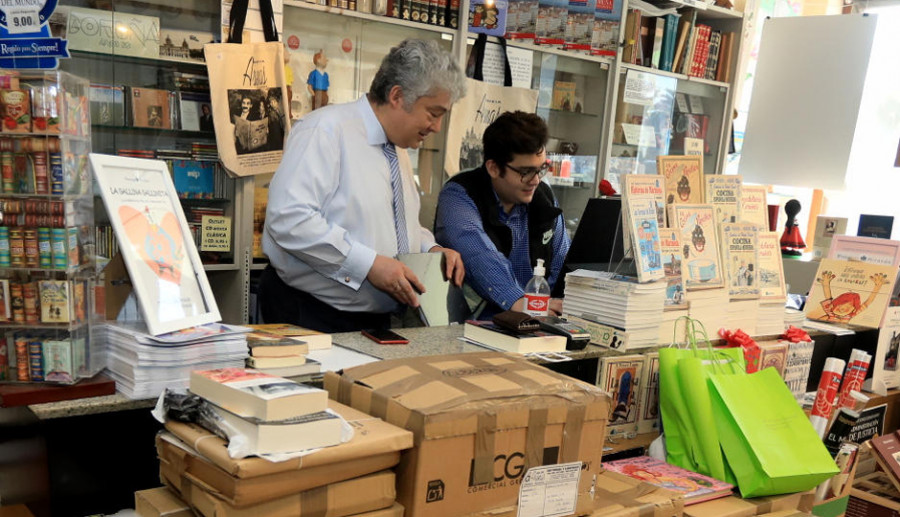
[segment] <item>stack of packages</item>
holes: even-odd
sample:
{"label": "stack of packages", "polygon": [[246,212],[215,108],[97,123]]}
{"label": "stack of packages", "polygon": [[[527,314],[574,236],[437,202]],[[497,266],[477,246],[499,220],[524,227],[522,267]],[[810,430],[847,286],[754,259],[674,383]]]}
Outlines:
{"label": "stack of packages", "polygon": [[[628,350],[656,346],[660,337],[660,326],[663,318],[667,284],[665,280],[639,284],[637,279],[607,272],[577,270],[567,274],[563,309],[564,315],[573,322],[584,327],[591,332],[593,342],[621,350]],[[619,337],[611,342],[599,341],[592,336],[606,333]]]}
{"label": "stack of packages", "polygon": [[312,377],[321,373],[321,366],[319,362],[306,356],[312,350],[331,348],[331,335],[311,331],[291,325],[261,324],[249,326],[253,331],[246,336],[250,354],[245,365],[258,371],[281,377]]}
{"label": "stack of packages", "polygon": [[200,418],[206,427],[216,427],[230,437],[227,442],[206,428],[193,424],[168,421],[164,432],[157,436],[156,446],[160,461],[160,475],[164,483],[199,514],[207,517],[248,516],[330,516],[403,517],[403,508],[396,503],[395,475],[389,469],[398,463],[401,451],[413,445],[411,433],[327,399],[325,391],[249,370],[232,369],[207,372],[195,372],[191,380],[191,391],[205,399],[213,411],[212,418]]}
{"label": "stack of packages", "polygon": [[596,480],[600,474],[607,415],[610,407],[609,396],[597,387],[557,373],[511,354],[488,352],[381,361],[325,374],[324,384],[330,396],[357,409],[414,431],[415,447],[403,454],[397,472],[397,499],[406,509],[406,517],[509,517],[517,515],[587,515],[593,511]]}
{"label": "stack of packages", "polygon": [[132,399],[156,398],[166,389],[187,388],[191,370],[237,367],[243,367],[247,354],[246,328],[217,323],[193,327],[157,336],[150,335],[142,325],[117,322],[110,322],[94,328],[94,338],[106,341],[109,345],[107,366],[111,376],[116,382],[117,390]]}

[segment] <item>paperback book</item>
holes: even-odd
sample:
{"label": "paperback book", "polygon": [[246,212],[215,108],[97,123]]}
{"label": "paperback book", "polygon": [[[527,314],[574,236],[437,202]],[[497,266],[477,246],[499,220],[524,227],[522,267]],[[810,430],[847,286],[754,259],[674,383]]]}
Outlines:
{"label": "paperback book", "polygon": [[639,392],[641,385],[640,377],[644,367],[644,357],[640,355],[628,355],[624,356],[610,356],[601,358],[600,369],[597,385],[612,396],[607,427],[607,436],[629,435],[637,432],[637,423],[640,410],[639,405],[641,397]]}
{"label": "paperback book", "polygon": [[717,223],[734,223],[739,221],[739,203],[741,199],[741,191],[742,181],[741,176],[712,174],[706,176],[705,195],[705,203],[713,205]]}
{"label": "paperback book", "polygon": [[[657,156],[657,170],[665,178],[666,200],[667,205],[678,204],[700,204],[704,202],[703,187],[703,168],[701,156],[665,156]],[[670,221],[669,227],[673,226]]]}
{"label": "paperback book", "polygon": [[41,322],[46,323],[62,323],[69,322],[71,318],[69,282],[64,280],[45,280],[39,282],[40,309],[41,313]]}
{"label": "paperback book", "polygon": [[684,253],[678,231],[667,228],[662,228],[660,234],[660,243],[663,267],[667,284],[666,293],[665,310],[671,310],[688,308],[685,298],[684,285],[682,274],[682,265],[684,257]]}
{"label": "paperback book", "polygon": [[629,204],[634,201],[646,199],[651,199],[656,203],[657,211],[657,224],[660,229],[666,226],[665,201],[665,189],[663,176],[658,175],[626,174],[621,179],[623,188],[622,192],[623,220],[623,246],[625,250],[631,249],[630,228],[631,228]]}
{"label": "paperback book", "polygon": [[734,299],[749,299],[758,298],[760,294],[757,246],[757,228],[751,223],[723,223],[722,227],[722,258],[727,274],[729,298]]}
{"label": "paperback book", "polygon": [[759,271],[758,278],[761,300],[784,301],[786,294],[786,290],[780,244],[780,237],[778,232],[758,232],[757,237],[757,263]]}
{"label": "paperback book", "polygon": [[641,399],[640,402],[640,412],[638,422],[638,434],[657,432],[660,430],[659,393],[659,352],[650,352],[644,355],[644,363],[641,378],[644,384],[640,388]]}
{"label": "paperback book", "polygon": [[878,328],[887,306],[897,275],[897,267],[828,259],[823,259],[820,264],[807,301],[805,312],[808,319],[833,323],[843,323],[872,328]]}
{"label": "paperback book", "polygon": [[744,222],[755,224],[760,231],[769,231],[767,200],[767,191],[765,186],[745,184],[741,186],[740,195],[740,220]]}
{"label": "paperback book", "polygon": [[660,240],[657,219],[658,207],[655,201],[651,199],[630,200],[627,207],[630,224],[630,241],[632,245],[632,251],[637,269],[637,275],[640,282],[649,282],[663,278],[664,274],[660,252]]}
{"label": "paperback book", "polygon": [[685,505],[694,504],[730,495],[734,487],[730,484],[687,470],[647,456],[641,456],[633,458],[604,462],[604,467],[609,470],[629,476],[662,488],[675,491],[683,495]]}
{"label": "paperback book", "polygon": [[684,251],[684,261],[682,265],[682,273],[686,290],[690,290],[723,287],[725,283],[719,256],[719,250],[713,205],[703,204],[676,204],[669,206],[669,213],[671,226],[677,229]]}

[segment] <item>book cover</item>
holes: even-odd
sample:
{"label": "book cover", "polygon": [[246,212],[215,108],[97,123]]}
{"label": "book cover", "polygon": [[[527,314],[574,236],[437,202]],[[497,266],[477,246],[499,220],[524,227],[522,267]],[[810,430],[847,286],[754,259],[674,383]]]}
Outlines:
{"label": "book cover", "polygon": [[644,363],[641,377],[644,381],[640,389],[641,396],[640,405],[640,412],[638,422],[638,434],[658,432],[660,428],[659,395],[659,352],[650,352],[644,355]]}
{"label": "book cover", "polygon": [[215,184],[216,162],[207,161],[171,160],[175,188],[180,198],[195,199],[213,199],[215,190]]}
{"label": "book cover", "polygon": [[879,331],[876,350],[871,361],[872,376],[864,382],[864,389],[882,395],[887,395],[887,390],[900,387],[900,367],[897,362],[900,358],[900,307],[888,307],[885,312],[885,316]]}
{"label": "book cover", "polygon": [[663,227],[660,231],[660,245],[664,272],[667,285],[666,292],[665,310],[685,309],[688,305],[685,298],[682,271],[682,263],[684,258],[683,249],[678,231]]}
{"label": "book cover", "polygon": [[900,489],[900,457],[900,433],[895,431],[885,435],[873,437],[870,442],[875,456],[879,463],[889,474],[892,478],[892,483]]}
{"label": "book cover", "polygon": [[788,343],[788,351],[783,378],[787,386],[798,400],[802,399],[806,392],[814,349],[814,344],[811,340],[806,342]]}
{"label": "book cover", "polygon": [[618,41],[621,13],[621,0],[609,1],[599,0],[594,11],[594,17],[593,28],[591,38],[591,55],[602,55],[615,56],[618,52]]}
{"label": "book cover", "polygon": [[10,288],[9,279],[0,279],[0,297],[2,297],[2,304],[0,304],[0,321],[9,321],[11,317]]}
{"label": "book cover", "polygon": [[726,496],[732,493],[733,485],[696,473],[687,470],[647,456],[604,462],[604,467],[609,470],[620,473],[656,486],[683,494],[685,505],[694,504],[712,499]]}
{"label": "book cover", "polygon": [[539,6],[538,0],[510,0],[508,4],[507,21],[507,32],[506,37],[510,39],[532,39],[535,37],[536,23]]}
{"label": "book cover", "polygon": [[91,121],[93,124],[117,126],[124,126],[126,122],[125,117],[125,86],[98,84],[91,84],[89,93]]}
{"label": "book cover", "polygon": [[63,340],[57,341],[53,340],[43,341],[42,349],[44,364],[44,377],[46,381],[69,383],[74,382],[77,373],[73,366],[72,347],[74,346],[68,341]]}
{"label": "book cover", "polygon": [[591,47],[592,36],[595,18],[595,14],[596,0],[569,0],[567,18],[565,32],[565,49],[584,50],[589,50]]}
{"label": "book cover", "polygon": [[891,239],[891,234],[894,216],[867,214],[860,214],[857,235],[857,236],[887,239]]}
{"label": "book cover", "polygon": [[246,326],[254,330],[289,337],[299,338],[308,344],[310,350],[314,350],[331,348],[332,344],[332,335],[324,333],[298,326],[289,324],[252,324]]}
{"label": "book cover", "polygon": [[734,299],[748,299],[759,298],[760,290],[758,279],[759,273],[757,251],[757,229],[754,225],[747,223],[723,223],[721,227],[722,249],[721,256],[727,275],[729,298]]}
{"label": "book cover", "polygon": [[320,389],[307,386],[282,378],[243,368],[225,368],[215,370],[193,371],[190,378],[190,391],[229,411],[244,417],[250,417],[265,421],[282,420],[325,410],[327,406],[327,393]]}
{"label": "book cover", "polygon": [[214,131],[212,115],[210,94],[202,92],[190,92],[180,91],[178,95],[180,128],[183,130],[198,131]]}
{"label": "book cover", "polygon": [[662,175],[628,174],[621,177],[622,187],[622,200],[623,246],[625,250],[631,249],[631,225],[629,203],[639,200],[650,199],[657,205],[657,224],[659,229],[666,226],[664,181]]}
{"label": "book cover", "polygon": [[41,322],[48,323],[58,323],[69,322],[71,318],[70,309],[70,301],[69,282],[64,280],[46,280],[44,281],[39,281],[39,289],[41,317]]}
{"label": "book cover", "polygon": [[666,203],[670,205],[675,204],[702,204],[704,199],[703,190],[703,164],[701,156],[662,155],[657,157],[657,170],[665,178],[666,196]]}
{"label": "book cover", "polygon": [[757,262],[759,271],[758,276],[761,300],[784,300],[786,292],[780,244],[780,235],[776,232],[758,232],[757,237]]}
{"label": "book cover", "polygon": [[805,313],[808,319],[828,322],[845,323],[872,328],[878,328],[887,305],[897,274],[897,267],[829,259],[825,258],[821,261],[806,303]]}
{"label": "book cover", "polygon": [[820,259],[827,256],[834,236],[837,235],[845,235],[848,223],[848,218],[818,215],[817,218],[814,236],[812,246],[815,259]]}
{"label": "book cover", "polygon": [[535,27],[535,44],[562,45],[565,43],[565,30],[567,21],[568,9],[568,0],[539,0],[538,12]]}
{"label": "book cover", "polygon": [[765,186],[755,185],[742,185],[740,191],[740,221],[755,224],[760,231],[769,231],[767,200],[767,191]]}
{"label": "book cover", "polygon": [[719,255],[719,248],[713,206],[706,204],[676,204],[669,206],[670,225],[678,230],[684,253],[684,261],[682,265],[682,273],[686,290],[690,290],[723,287],[725,283]]}
{"label": "book cover", "polygon": [[576,103],[578,102],[576,98],[576,83],[568,81],[555,81],[553,90],[553,94],[551,104],[551,109],[572,112],[576,112]]}
{"label": "book cover", "polygon": [[608,418],[607,431],[608,436],[630,435],[636,433],[639,410],[641,381],[640,377],[643,370],[644,357],[640,355],[627,355],[623,356],[610,356],[601,358],[599,376],[597,385],[611,395],[610,413]]}
{"label": "book cover", "polygon": [[130,90],[131,95],[132,115],[132,124],[136,127],[144,127],[164,129],[172,129],[171,118],[170,97],[168,91],[162,90],[132,87]]}
{"label": "book cover", "polygon": [[644,198],[636,200],[629,200],[628,204],[630,227],[630,241],[632,245],[632,252],[637,268],[637,274],[640,282],[648,282],[663,278],[664,274],[660,252],[659,226],[657,221],[658,209],[656,201],[652,199]]}
{"label": "book cover", "polygon": [[710,35],[709,46],[709,51],[706,66],[705,75],[705,79],[710,80],[715,80],[716,72],[718,65],[720,48],[721,46],[721,32],[713,30]]}
{"label": "book cover", "polygon": [[778,371],[779,376],[783,377],[787,360],[788,346],[787,342],[777,341],[779,342],[763,342],[758,344],[760,350],[759,369],[761,370],[765,368],[772,367]]}
{"label": "book cover", "polygon": [[734,223],[739,221],[739,205],[741,198],[742,177],[733,175],[723,175],[715,174],[706,176],[705,195],[705,203],[713,205],[717,223]]}

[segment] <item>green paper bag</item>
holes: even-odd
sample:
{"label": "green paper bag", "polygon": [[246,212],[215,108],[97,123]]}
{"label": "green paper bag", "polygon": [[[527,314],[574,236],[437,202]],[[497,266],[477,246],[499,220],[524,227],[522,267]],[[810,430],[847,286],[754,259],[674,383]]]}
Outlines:
{"label": "green paper bag", "polygon": [[755,497],[805,491],[813,488],[823,481],[838,473],[838,468],[804,413],[776,370],[770,367],[752,374],[742,375],[711,374],[709,379],[713,411],[720,442],[728,463],[734,474],[742,497]]}

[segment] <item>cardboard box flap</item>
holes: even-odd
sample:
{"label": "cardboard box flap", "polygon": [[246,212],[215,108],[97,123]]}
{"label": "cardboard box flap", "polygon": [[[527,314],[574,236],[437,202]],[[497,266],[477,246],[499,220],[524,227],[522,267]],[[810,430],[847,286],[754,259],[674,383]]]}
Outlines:
{"label": "cardboard box flap", "polygon": [[188,504],[180,499],[176,494],[166,487],[161,487],[153,489],[143,490],[135,492],[135,507],[138,514],[145,517],[157,516],[178,517],[194,515]]}
{"label": "cardboard box flap", "polygon": [[240,478],[247,478],[342,462],[385,453],[405,450],[413,446],[413,435],[408,431],[330,399],[329,407],[348,421],[354,429],[354,436],[349,442],[322,449],[306,456],[276,463],[257,457],[251,457],[235,460],[228,455],[226,442],[209,431],[197,425],[171,421],[165,424],[166,429],[190,446],[201,455],[231,475]]}
{"label": "cardboard box flap", "polygon": [[597,478],[594,497],[595,509],[590,517],[609,516],[621,517],[630,516],[665,517],[682,514],[684,503],[682,494],[668,490],[610,471],[603,471]]}
{"label": "cardboard box flap", "polygon": [[478,427],[478,417],[487,413],[494,414],[496,430],[526,427],[532,411],[546,411],[546,424],[560,424],[571,420],[572,407],[581,407],[582,420],[606,419],[609,400],[608,395],[598,388],[511,355],[494,352],[486,352],[381,361],[343,370],[342,375],[327,372],[324,383],[333,398],[408,429],[413,430],[423,437],[434,438],[474,433]]}

